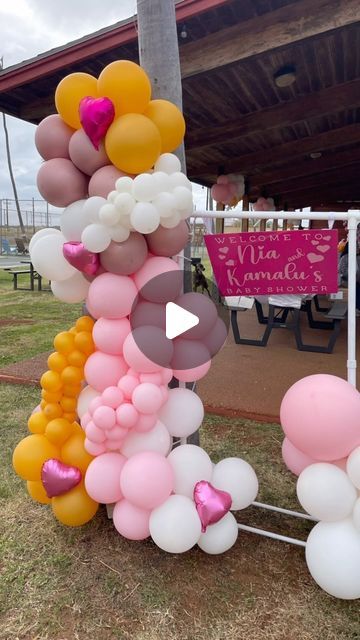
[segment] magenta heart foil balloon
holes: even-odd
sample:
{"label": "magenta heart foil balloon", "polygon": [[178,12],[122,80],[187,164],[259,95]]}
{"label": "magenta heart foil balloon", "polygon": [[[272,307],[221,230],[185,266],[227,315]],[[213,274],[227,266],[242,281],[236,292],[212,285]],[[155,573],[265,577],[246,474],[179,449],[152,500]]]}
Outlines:
{"label": "magenta heart foil balloon", "polygon": [[59,460],[54,458],[49,459],[43,464],[41,474],[41,479],[47,495],[50,498],[61,495],[69,491],[80,483],[82,478],[81,471],[76,467],[70,466],[63,463]]}
{"label": "magenta heart foil balloon", "polygon": [[196,483],[194,490],[194,499],[196,507],[202,526],[201,530],[204,534],[208,525],[214,524],[220,520],[230,510],[232,502],[231,494],[213,487],[208,481],[201,481]]}
{"label": "magenta heart foil balloon", "polygon": [[65,258],[70,264],[83,273],[92,276],[96,274],[100,266],[100,261],[99,254],[90,251],[80,242],[64,242],[63,249],[63,254]]}
{"label": "magenta heart foil balloon", "polygon": [[115,116],[115,110],[112,102],[108,97],[96,98],[88,97],[83,98],[80,102],[79,107],[79,114],[81,123],[84,131],[97,151],[101,141],[104,137]]}

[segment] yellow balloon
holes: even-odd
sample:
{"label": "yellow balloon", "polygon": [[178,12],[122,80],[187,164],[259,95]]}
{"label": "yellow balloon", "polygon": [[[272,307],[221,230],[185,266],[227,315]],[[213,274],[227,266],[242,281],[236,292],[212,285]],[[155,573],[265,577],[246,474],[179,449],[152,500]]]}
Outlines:
{"label": "yellow balloon", "polygon": [[75,335],[67,331],[58,333],[54,340],[54,348],[62,354],[66,355],[75,349]]}
{"label": "yellow balloon", "polygon": [[76,397],[72,397],[64,396],[60,402],[60,404],[62,408],[65,413],[71,413],[76,412],[77,406],[77,399]]}
{"label": "yellow balloon", "polygon": [[161,153],[170,152],[174,151],[182,142],[185,134],[185,121],[181,112],[175,104],[166,100],[159,99],[150,102],[144,114],[146,116],[156,125],[160,133],[162,144]]}
{"label": "yellow balloon", "polygon": [[44,435],[36,434],[25,437],[25,438],[19,442],[13,453],[13,467],[18,475],[25,480],[38,481],[41,479],[41,472],[42,466],[47,459],[52,458],[59,458],[59,451]]}
{"label": "yellow balloon", "polygon": [[61,449],[61,460],[66,464],[78,467],[83,474],[86,470],[93,458],[90,454],[88,454],[84,447],[85,434],[82,430],[82,433],[76,430],[64,444]]}
{"label": "yellow balloon", "polygon": [[147,171],[153,167],[161,152],[161,137],[158,129],[151,120],[143,115],[135,113],[131,113],[123,116],[114,121],[108,130],[105,139],[105,147],[108,157],[115,166],[122,171],[132,174],[138,174]]}
{"label": "yellow balloon", "polygon": [[70,74],[61,80],[56,89],[55,96],[55,103],[57,111],[66,123],[71,127],[75,129],[81,128],[81,124],[79,114],[79,107],[80,101],[86,96],[97,97],[97,82],[96,78],[86,73],[79,72]]}
{"label": "yellow balloon", "polygon": [[53,352],[48,358],[47,363],[49,369],[60,373],[67,365],[68,363],[66,357],[62,354],[57,352]]}
{"label": "yellow balloon", "polygon": [[90,498],[87,494],[83,483],[81,483],[68,492],[65,493],[52,499],[52,509],[55,517],[64,525],[75,527],[83,525],[92,519],[98,510],[99,504]]}
{"label": "yellow balloon", "polygon": [[31,415],[28,420],[28,428],[31,433],[36,434],[43,434],[48,423],[48,419],[43,412],[42,410]]}
{"label": "yellow balloon", "polygon": [[83,374],[80,368],[73,366],[68,366],[61,372],[61,378],[64,385],[68,385],[72,386],[73,385],[75,386],[80,384],[83,378]]}
{"label": "yellow balloon", "polygon": [[57,418],[61,418],[63,414],[63,410],[59,404],[57,403],[47,403],[46,406],[43,411],[44,411],[45,416],[50,420],[52,420]]}
{"label": "yellow balloon", "polygon": [[87,316],[82,316],[76,321],[75,325],[77,332],[84,331],[92,332],[94,325],[94,321],[91,317]]}
{"label": "yellow balloon", "polygon": [[27,489],[29,494],[34,500],[43,504],[51,504],[51,499],[47,495],[43,485],[41,481],[27,481]]}
{"label": "yellow balloon", "polygon": [[81,391],[81,385],[79,384],[74,385],[66,384],[63,388],[63,393],[62,400],[64,396],[73,398],[77,398],[79,395]]}
{"label": "yellow balloon", "polygon": [[51,393],[59,391],[62,387],[62,382],[59,373],[49,370],[42,375],[40,381],[41,387],[47,391],[51,392]]}
{"label": "yellow balloon", "polygon": [[93,353],[95,349],[94,340],[93,342],[92,335],[87,331],[83,331],[83,330],[75,335],[75,341],[74,339],[75,346],[72,350],[75,348],[81,351],[87,355],[89,355]]}
{"label": "yellow balloon", "polygon": [[45,431],[45,435],[51,443],[52,442],[55,446],[61,447],[74,431],[72,424],[67,420],[63,418],[56,418],[58,419],[51,420],[48,424]]}
{"label": "yellow balloon", "polygon": [[104,68],[99,77],[97,83],[99,96],[105,96],[111,99],[115,108],[115,116],[123,115],[127,113],[143,113],[149,103],[151,96],[151,83],[145,71],[137,64],[131,61],[125,60],[119,60],[111,63]]}
{"label": "yellow balloon", "polygon": [[57,392],[50,392],[43,389],[41,393],[41,397],[48,403],[55,403],[60,401],[63,395],[63,393],[61,390]]}
{"label": "yellow balloon", "polygon": [[69,365],[70,365],[81,368],[85,365],[87,358],[85,354],[79,350],[75,349],[75,350],[69,353],[68,356],[68,361]]}

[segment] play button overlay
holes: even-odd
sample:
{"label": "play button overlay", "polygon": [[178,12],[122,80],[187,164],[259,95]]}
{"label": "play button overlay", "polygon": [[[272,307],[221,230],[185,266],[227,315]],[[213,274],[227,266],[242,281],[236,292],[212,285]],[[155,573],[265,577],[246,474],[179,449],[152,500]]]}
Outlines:
{"label": "play button overlay", "polygon": [[191,287],[190,273],[176,270],[161,274],[147,281],[139,291],[130,315],[130,323],[134,340],[138,348],[149,361],[146,365],[147,372],[156,372],[159,366],[173,369],[175,377],[189,381],[196,379],[191,377],[191,369],[206,366],[222,347],[227,337],[229,321],[229,313],[220,302],[219,293],[214,282],[207,279],[208,293],[182,292],[184,278]]}
{"label": "play button overlay", "polygon": [[168,302],[166,305],[166,336],[169,340],[177,337],[184,333],[188,330],[199,324],[199,319],[197,316],[176,304],[172,302]]}

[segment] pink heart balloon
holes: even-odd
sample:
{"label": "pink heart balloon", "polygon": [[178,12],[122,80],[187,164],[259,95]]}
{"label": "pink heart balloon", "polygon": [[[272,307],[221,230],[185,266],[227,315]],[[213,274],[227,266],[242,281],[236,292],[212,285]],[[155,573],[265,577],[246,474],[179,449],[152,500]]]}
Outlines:
{"label": "pink heart balloon", "polygon": [[96,274],[100,266],[100,261],[99,254],[90,251],[80,242],[74,241],[64,243],[63,248],[63,254],[65,258],[70,264],[83,273],[91,276]]}
{"label": "pink heart balloon", "polygon": [[232,500],[231,495],[227,492],[218,489],[214,487],[207,481],[201,481],[196,483],[194,490],[194,499],[196,507],[202,526],[202,532],[204,533],[208,525],[214,524],[220,520],[231,508]]}
{"label": "pink heart balloon", "polygon": [[80,483],[82,478],[81,471],[76,467],[70,466],[63,463],[59,460],[54,458],[49,459],[43,464],[41,474],[41,479],[47,495],[50,498],[61,495],[69,491]]}
{"label": "pink heart balloon", "polygon": [[96,98],[88,97],[83,98],[80,102],[79,109],[80,120],[83,128],[96,150],[98,150],[100,143],[114,119],[115,115],[115,110],[112,102],[108,97]]}

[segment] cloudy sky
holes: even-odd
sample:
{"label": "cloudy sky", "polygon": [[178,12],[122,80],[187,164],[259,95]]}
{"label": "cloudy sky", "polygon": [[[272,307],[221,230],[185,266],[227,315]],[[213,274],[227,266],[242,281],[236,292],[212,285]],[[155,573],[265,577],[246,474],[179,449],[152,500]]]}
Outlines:
{"label": "cloudy sky", "polygon": [[[52,48],[61,45],[135,14],[136,10],[136,0],[54,0],[0,0],[0,58],[3,57],[4,68],[20,62]],[[7,116],[13,162],[13,166],[20,199],[40,198],[36,187],[36,174],[41,161],[34,145],[34,136],[35,126]],[[0,198],[13,198],[5,158],[5,144],[2,126],[0,132]],[[203,204],[203,190],[199,186],[196,190],[198,204]]]}

